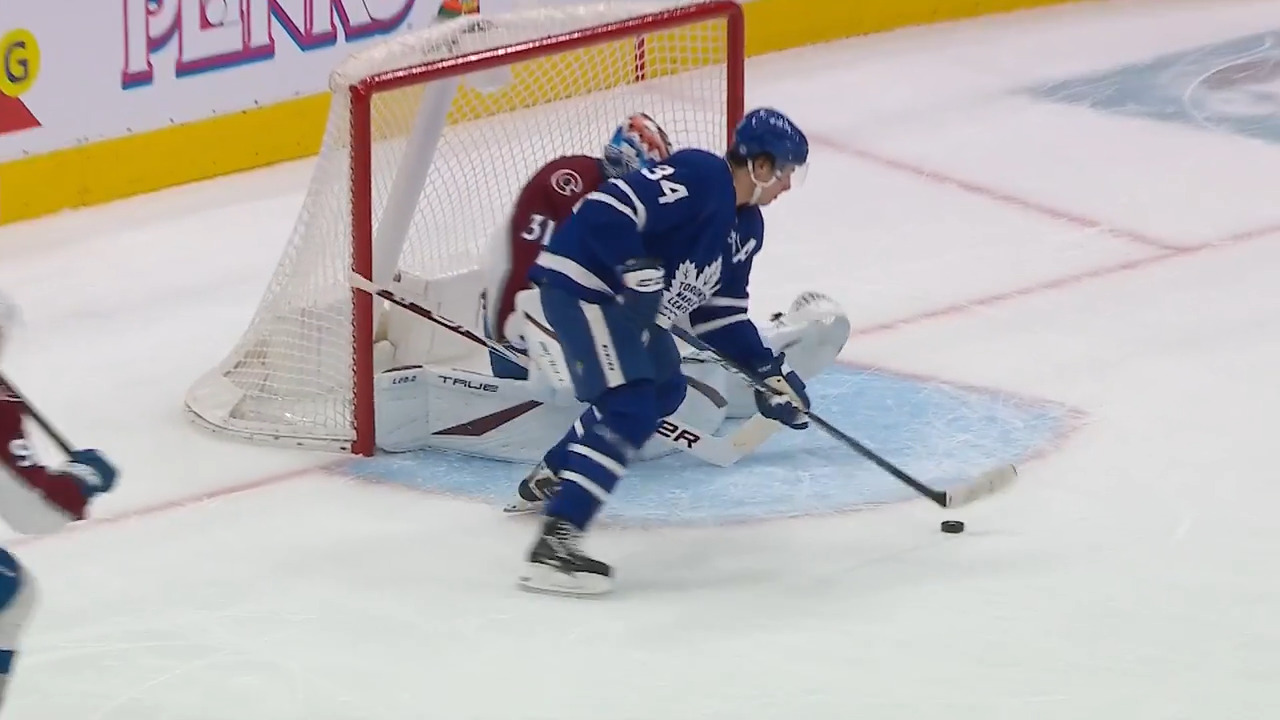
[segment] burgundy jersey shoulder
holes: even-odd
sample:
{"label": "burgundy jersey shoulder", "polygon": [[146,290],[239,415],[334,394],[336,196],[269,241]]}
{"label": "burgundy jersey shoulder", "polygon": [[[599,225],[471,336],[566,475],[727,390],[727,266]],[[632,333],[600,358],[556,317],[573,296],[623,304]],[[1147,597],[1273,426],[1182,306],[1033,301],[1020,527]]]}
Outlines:
{"label": "burgundy jersey shoulder", "polygon": [[500,296],[492,331],[499,340],[505,339],[505,322],[513,311],[515,295],[529,286],[528,275],[539,253],[559,224],[569,217],[582,197],[598,188],[605,180],[601,159],[586,155],[571,155],[557,158],[543,165],[529,180],[521,190],[510,219],[506,273],[502,279]]}
{"label": "burgundy jersey shoulder", "polygon": [[558,158],[544,165],[530,181],[529,188],[536,191],[541,187],[540,197],[529,199],[539,201],[541,213],[559,222],[571,215],[575,206],[582,197],[598,188],[606,180],[600,158],[582,155],[573,155]]}

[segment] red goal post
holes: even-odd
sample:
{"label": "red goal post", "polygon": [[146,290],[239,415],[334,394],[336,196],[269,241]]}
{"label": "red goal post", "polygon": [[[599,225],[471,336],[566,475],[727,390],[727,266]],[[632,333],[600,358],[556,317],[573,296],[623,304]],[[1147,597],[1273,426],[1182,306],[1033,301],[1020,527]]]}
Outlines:
{"label": "red goal post", "polygon": [[649,112],[667,129],[675,145],[724,150],[743,109],[743,16],[737,2],[716,1],[654,5],[619,1],[491,15],[467,15],[392,39],[347,58],[331,75],[332,100],[324,143],[288,244],[248,329],[223,362],[196,381],[185,399],[190,415],[205,427],[255,441],[368,454],[376,452],[376,376],[391,367],[442,362],[461,366],[479,350],[349,285],[351,272],[410,297],[464,325],[480,331],[476,302],[489,245],[503,234],[514,195],[537,167],[560,154],[597,154],[617,124],[632,111]]}

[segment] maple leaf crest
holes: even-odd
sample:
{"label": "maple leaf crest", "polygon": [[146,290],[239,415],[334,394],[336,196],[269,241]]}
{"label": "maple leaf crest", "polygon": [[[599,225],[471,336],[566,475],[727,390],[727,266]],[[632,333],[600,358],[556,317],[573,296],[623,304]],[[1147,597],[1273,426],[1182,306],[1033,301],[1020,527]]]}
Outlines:
{"label": "maple leaf crest", "polygon": [[663,314],[674,320],[684,316],[704,303],[720,288],[723,259],[718,257],[710,264],[700,269],[692,260],[686,260],[679,265],[666,291]]}

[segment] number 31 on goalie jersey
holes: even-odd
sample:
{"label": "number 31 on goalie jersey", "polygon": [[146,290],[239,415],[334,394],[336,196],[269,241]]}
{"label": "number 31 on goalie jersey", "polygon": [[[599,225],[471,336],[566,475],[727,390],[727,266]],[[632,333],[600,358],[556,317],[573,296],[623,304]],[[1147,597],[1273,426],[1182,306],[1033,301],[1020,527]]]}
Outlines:
{"label": "number 31 on goalie jersey", "polygon": [[641,174],[648,179],[658,182],[663,194],[658,197],[659,204],[667,205],[689,196],[689,192],[686,187],[682,184],[666,179],[670,175],[675,173],[675,169],[669,165],[662,164],[640,170]]}
{"label": "number 31 on goalie jersey", "polygon": [[524,239],[533,242],[537,242],[544,246],[548,243],[556,226],[556,220],[541,214],[534,213],[530,215],[529,223],[520,236]]}

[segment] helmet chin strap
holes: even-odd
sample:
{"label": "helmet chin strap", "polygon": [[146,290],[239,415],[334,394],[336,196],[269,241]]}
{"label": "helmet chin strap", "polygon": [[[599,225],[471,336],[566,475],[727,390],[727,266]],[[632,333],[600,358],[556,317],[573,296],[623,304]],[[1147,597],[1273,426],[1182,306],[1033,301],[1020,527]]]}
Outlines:
{"label": "helmet chin strap", "polygon": [[758,204],[759,199],[764,190],[772,186],[779,179],[776,175],[767,182],[762,183],[756,179],[755,174],[754,159],[748,159],[747,164],[748,171],[754,187],[754,190],[749,203],[753,205]]}

